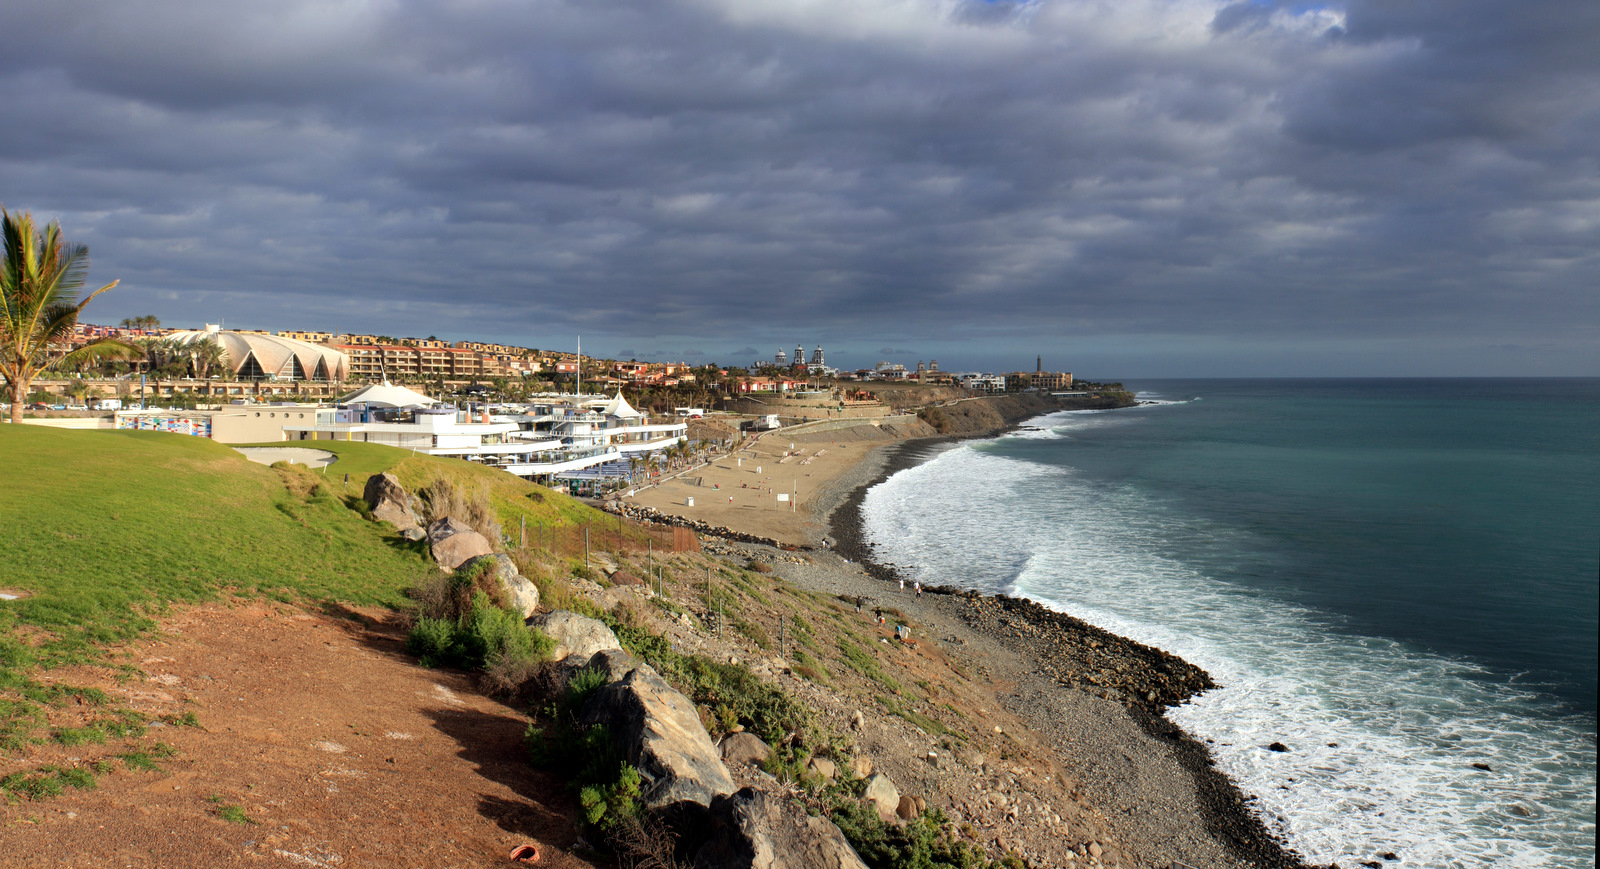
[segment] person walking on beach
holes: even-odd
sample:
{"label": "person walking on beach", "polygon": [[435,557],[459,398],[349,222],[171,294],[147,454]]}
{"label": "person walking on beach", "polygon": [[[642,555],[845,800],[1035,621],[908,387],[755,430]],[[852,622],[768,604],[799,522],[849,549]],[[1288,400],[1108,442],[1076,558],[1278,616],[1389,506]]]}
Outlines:
{"label": "person walking on beach", "polygon": [[919,580],[914,585],[915,594],[917,598],[920,598],[922,593],[922,588]]}
{"label": "person walking on beach", "polygon": [[899,590],[902,594],[904,590],[904,582],[903,578],[898,579]]}

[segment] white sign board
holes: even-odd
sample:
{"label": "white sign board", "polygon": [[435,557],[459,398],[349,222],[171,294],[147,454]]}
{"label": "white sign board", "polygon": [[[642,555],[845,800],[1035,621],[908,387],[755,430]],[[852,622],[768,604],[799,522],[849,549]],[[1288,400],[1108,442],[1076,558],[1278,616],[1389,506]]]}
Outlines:
{"label": "white sign board", "polygon": [[779,493],[776,497],[778,502],[786,502],[790,500],[790,495],[787,493]]}

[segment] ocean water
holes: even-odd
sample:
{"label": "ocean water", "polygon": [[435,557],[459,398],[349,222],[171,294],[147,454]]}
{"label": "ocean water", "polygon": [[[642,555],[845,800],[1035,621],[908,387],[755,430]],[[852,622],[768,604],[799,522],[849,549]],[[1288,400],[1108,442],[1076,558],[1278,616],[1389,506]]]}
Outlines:
{"label": "ocean water", "polygon": [[1221,768],[1238,782],[1268,826],[1309,860],[1349,866],[1394,851],[1404,866],[1594,867],[1595,863],[1597,624],[1600,584],[1600,380],[1170,381],[1130,383],[1150,405],[1115,411],[1053,414],[1030,422],[1038,429],[958,445],[873,487],[862,504],[867,537],[878,559],[922,580],[1027,596],[1123,635],[1166,649],[1208,670],[1222,687],[1168,712],[1171,719],[1210,744]]}

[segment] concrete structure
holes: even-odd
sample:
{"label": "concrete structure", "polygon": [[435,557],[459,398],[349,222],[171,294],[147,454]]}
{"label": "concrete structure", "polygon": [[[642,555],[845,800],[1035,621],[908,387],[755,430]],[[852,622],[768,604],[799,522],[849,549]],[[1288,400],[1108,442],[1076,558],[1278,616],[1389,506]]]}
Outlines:
{"label": "concrete structure", "polygon": [[224,368],[230,377],[241,380],[340,381],[348,379],[351,373],[348,357],[336,348],[254,331],[230,331],[208,324],[204,330],[179,331],[172,334],[169,339],[184,345],[200,342],[211,342],[221,348]]}
{"label": "concrete structure", "polygon": [[222,443],[234,444],[275,442],[285,440],[284,426],[313,421],[320,405],[290,404],[240,404],[209,411],[193,410],[129,410],[116,413],[114,427],[118,429],[152,431],[207,437]]}

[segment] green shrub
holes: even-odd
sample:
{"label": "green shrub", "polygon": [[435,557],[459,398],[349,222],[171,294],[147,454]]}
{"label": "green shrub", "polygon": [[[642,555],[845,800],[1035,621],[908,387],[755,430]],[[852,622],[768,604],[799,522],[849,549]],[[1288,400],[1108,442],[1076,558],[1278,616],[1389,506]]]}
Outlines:
{"label": "green shrub", "polygon": [[982,850],[957,838],[947,817],[939,809],[931,809],[919,817],[900,825],[882,820],[874,809],[841,794],[829,809],[830,817],[866,864],[873,869],[996,869],[1006,864],[990,861]]}
{"label": "green shrub", "polygon": [[586,824],[604,831],[610,831],[629,820],[636,820],[641,812],[638,798],[640,794],[641,776],[636,768],[624,762],[618,765],[615,777],[611,782],[592,784],[581,788],[579,798]]}
{"label": "green shrub", "polygon": [[418,658],[423,666],[431,667],[440,665],[454,658],[452,650],[454,630],[454,624],[443,619],[425,618],[420,619],[412,629],[407,639],[406,650]]}
{"label": "green shrub", "polygon": [[871,653],[857,646],[848,639],[841,637],[838,641],[838,646],[848,666],[864,676],[875,680],[891,691],[897,693],[903,690],[901,685],[891,677],[884,673],[877,660]]}
{"label": "green shrub", "polygon": [[425,666],[454,666],[466,669],[485,669],[510,663],[532,663],[547,657],[554,644],[547,636],[526,626],[518,612],[496,606],[486,595],[479,592],[474,595],[471,606],[453,621],[424,617],[417,622],[407,639],[407,650]]}

